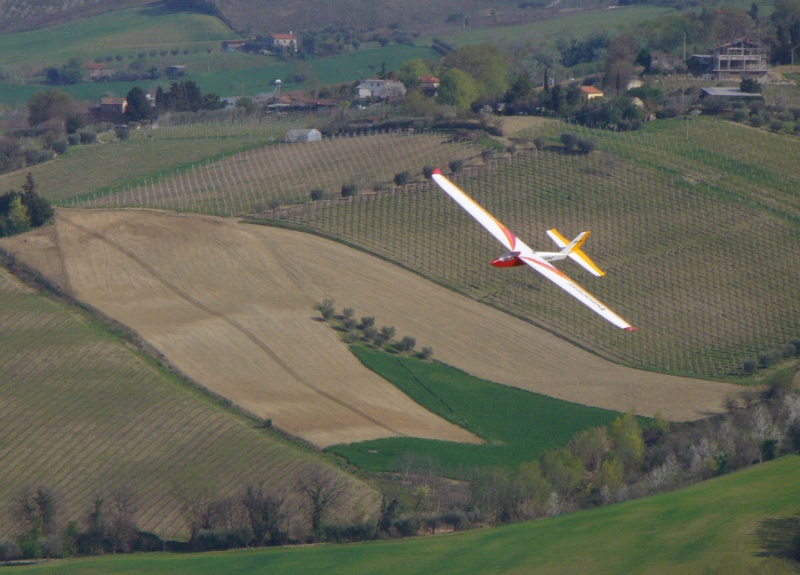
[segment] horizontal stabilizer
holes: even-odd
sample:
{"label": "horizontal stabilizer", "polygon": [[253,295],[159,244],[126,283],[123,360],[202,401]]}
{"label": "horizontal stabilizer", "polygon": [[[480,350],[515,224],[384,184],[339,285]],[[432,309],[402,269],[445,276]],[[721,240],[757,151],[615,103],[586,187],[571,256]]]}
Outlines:
{"label": "horizontal stabilizer", "polygon": [[567,255],[572,259],[594,275],[599,277],[606,275],[580,248],[589,236],[590,231],[584,232],[572,241],[574,242],[569,242],[555,229],[551,229],[546,232],[560,248],[567,248]]}

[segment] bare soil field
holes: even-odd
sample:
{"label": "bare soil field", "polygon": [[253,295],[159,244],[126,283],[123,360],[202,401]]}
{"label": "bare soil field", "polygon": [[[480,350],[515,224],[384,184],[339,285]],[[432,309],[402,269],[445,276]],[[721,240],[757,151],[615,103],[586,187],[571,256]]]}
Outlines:
{"label": "bare soil field", "polygon": [[412,436],[476,442],[477,438],[429,413],[357,362],[332,329],[315,317],[314,304],[326,298],[334,299],[338,308],[353,307],[357,316],[374,316],[378,325],[394,325],[398,336],[412,335],[420,346],[431,346],[437,359],[483,378],[583,404],[681,420],[696,419],[720,410],[725,396],[738,388],[726,384],[643,372],[609,363],[525,322],[447,290],[401,268],[338,243],[294,231],[243,224],[228,219],[139,210],[59,211],[55,225],[21,237],[2,240],[1,245],[63,287],[66,291],[135,330],[193,380],[260,417],[270,418],[277,427],[319,446],[391,436]]}

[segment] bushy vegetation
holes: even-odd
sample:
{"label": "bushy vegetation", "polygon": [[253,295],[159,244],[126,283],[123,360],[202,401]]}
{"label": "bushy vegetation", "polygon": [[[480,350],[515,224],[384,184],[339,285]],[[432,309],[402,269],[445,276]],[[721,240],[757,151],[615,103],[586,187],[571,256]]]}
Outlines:
{"label": "bushy vegetation", "polygon": [[32,228],[41,227],[50,221],[54,215],[54,211],[49,201],[38,195],[32,174],[29,173],[21,191],[12,190],[0,196],[0,237],[13,235],[27,231]]}

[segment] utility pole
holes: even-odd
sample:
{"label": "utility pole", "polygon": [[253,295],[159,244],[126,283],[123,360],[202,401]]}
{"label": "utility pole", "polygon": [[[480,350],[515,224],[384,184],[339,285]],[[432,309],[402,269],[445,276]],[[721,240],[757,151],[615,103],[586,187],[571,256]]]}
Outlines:
{"label": "utility pole", "polygon": [[683,37],[683,61],[686,62],[686,42],[687,36],[686,32],[684,32]]}

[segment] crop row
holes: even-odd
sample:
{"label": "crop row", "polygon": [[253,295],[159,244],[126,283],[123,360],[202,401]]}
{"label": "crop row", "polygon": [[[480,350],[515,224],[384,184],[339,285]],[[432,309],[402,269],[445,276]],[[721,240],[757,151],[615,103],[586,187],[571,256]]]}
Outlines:
{"label": "crop row", "polygon": [[[584,156],[564,154],[554,149],[541,151],[536,158],[518,159],[458,178],[463,188],[532,246],[550,250],[544,231],[553,225],[569,236],[590,228],[594,232],[586,248],[610,274],[597,281],[567,263],[561,266],[614,309],[643,329],[635,338],[610,329],[535,275],[517,270],[493,270],[485,264],[502,249],[436,188],[420,188],[401,194],[382,194],[349,203],[333,203],[280,213],[282,217],[363,246],[463,292],[564,334],[606,356],[641,367],[705,376],[721,376],[739,372],[744,360],[768,349],[779,349],[800,331],[800,309],[793,288],[800,259],[797,225],[785,210],[773,210],[770,201],[798,176],[765,161],[759,169],[768,172],[760,189],[738,188],[724,177],[685,178],[682,172],[666,178],[661,166],[675,157],[669,153],[655,168],[636,161],[634,145],[625,150],[631,159],[603,150]],[[776,260],[764,259],[764,254],[781,254]]]}
{"label": "crop row", "polygon": [[[180,512],[181,498],[203,492],[216,498],[235,493],[247,483],[266,480],[289,495],[289,505],[298,503],[290,485],[317,463],[308,455],[264,434],[191,388],[184,386],[91,325],[91,320],[46,298],[8,287],[13,282],[0,280],[4,297],[1,319],[0,354],[5,358],[0,368],[0,458],[4,462],[0,482],[0,539],[14,531],[13,503],[23,489],[45,485],[57,494],[63,519],[81,519],[91,506],[95,494],[114,489],[131,489],[136,496],[139,526],[164,536],[181,536],[186,527]],[[371,493],[362,489],[353,492],[351,506],[370,498]]]}
{"label": "crop row", "polygon": [[340,195],[343,185],[348,184],[366,193],[376,187],[393,187],[393,178],[398,173],[408,171],[421,177],[422,165],[446,165],[454,159],[466,160],[480,152],[475,146],[464,144],[445,144],[446,138],[438,134],[415,135],[386,133],[373,135],[332,138],[305,144],[280,144],[256,148],[222,158],[217,161],[195,164],[170,175],[101,195],[68,200],[66,205],[80,207],[151,207],[229,216],[262,211],[268,207],[308,201],[312,191],[328,197]]}

